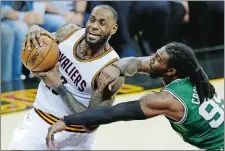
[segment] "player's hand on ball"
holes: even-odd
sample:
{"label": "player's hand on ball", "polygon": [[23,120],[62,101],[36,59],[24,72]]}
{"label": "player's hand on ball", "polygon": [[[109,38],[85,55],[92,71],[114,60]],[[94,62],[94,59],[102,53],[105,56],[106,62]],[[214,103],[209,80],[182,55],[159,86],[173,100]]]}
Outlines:
{"label": "player's hand on ball", "polygon": [[116,80],[118,79],[120,75],[120,71],[117,67],[113,66],[110,65],[110,66],[105,67],[101,72],[99,77],[100,85],[98,89],[101,91],[108,85],[108,89],[111,90],[114,85]]}
{"label": "player's hand on ball", "polygon": [[54,124],[48,129],[48,133],[46,137],[46,144],[49,149],[50,145],[49,147],[50,143],[49,145],[50,141],[52,143],[54,147],[58,147],[58,146],[54,138],[54,134],[58,132],[60,132],[64,130],[65,130],[66,126],[66,124],[62,121],[60,120],[58,121]]}
{"label": "player's hand on ball", "polygon": [[28,48],[28,50],[31,50],[31,46],[34,45],[37,49],[40,45],[40,47],[43,46],[43,41],[41,35],[42,34],[44,34],[50,37],[51,37],[50,33],[49,33],[40,27],[36,25],[35,25],[31,26],[31,27],[26,35],[25,40],[23,44],[23,48],[21,49],[25,50],[26,45]]}
{"label": "player's hand on ball", "polygon": [[33,75],[42,79],[45,84],[50,87],[54,89],[59,87],[62,84],[61,77],[59,70],[59,61],[54,68],[47,72],[32,72]]}

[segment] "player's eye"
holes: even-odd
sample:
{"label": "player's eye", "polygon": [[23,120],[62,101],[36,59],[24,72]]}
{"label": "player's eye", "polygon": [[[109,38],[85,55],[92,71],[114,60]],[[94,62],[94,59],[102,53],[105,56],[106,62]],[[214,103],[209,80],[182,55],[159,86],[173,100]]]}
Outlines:
{"label": "player's eye", "polygon": [[94,22],[94,18],[90,18],[90,21],[93,22]]}
{"label": "player's eye", "polygon": [[161,59],[158,54],[156,54],[156,57],[157,61],[161,61],[159,60]]}
{"label": "player's eye", "polygon": [[107,24],[106,23],[105,21],[101,21],[101,25],[103,26]]}

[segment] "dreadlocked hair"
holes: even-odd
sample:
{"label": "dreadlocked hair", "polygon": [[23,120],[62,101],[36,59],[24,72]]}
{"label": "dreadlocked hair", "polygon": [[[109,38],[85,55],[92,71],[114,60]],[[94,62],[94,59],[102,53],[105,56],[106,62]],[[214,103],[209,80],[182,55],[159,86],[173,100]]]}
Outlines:
{"label": "dreadlocked hair", "polygon": [[191,48],[184,44],[175,42],[173,42],[166,45],[166,52],[168,53],[169,57],[168,67],[172,67],[172,68],[176,69],[178,76],[181,78],[189,77],[189,78],[192,83],[192,84],[196,86],[197,91],[200,101],[200,103],[204,102],[205,99],[211,98],[213,97],[215,93],[215,89],[211,83],[210,83],[208,78],[202,68],[199,64]]}

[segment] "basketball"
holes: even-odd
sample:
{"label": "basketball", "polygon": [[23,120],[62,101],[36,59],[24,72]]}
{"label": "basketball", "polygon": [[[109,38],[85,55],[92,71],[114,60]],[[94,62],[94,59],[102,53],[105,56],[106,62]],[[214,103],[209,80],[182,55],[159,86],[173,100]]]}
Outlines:
{"label": "basketball", "polygon": [[41,35],[43,43],[43,44],[41,47],[37,48],[36,49],[34,45],[31,45],[31,50],[28,50],[28,49],[27,45],[24,50],[21,51],[21,58],[22,62],[27,69],[33,72],[45,72],[50,70],[55,66],[58,61],[59,53],[59,49],[57,44],[54,39],[53,39],[50,37],[45,35]]}

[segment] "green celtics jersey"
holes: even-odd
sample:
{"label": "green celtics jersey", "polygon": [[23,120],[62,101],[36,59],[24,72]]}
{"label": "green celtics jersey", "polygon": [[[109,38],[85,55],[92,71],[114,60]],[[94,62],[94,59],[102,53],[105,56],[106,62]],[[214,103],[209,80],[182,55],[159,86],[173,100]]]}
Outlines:
{"label": "green celtics jersey", "polygon": [[174,81],[165,87],[164,90],[172,94],[176,99],[182,103],[185,109],[184,115],[181,121],[177,122],[173,121],[171,118],[167,117],[168,118],[173,129],[179,134],[180,134],[184,141],[189,143],[199,148],[208,150],[215,149],[224,149],[224,101],[216,93],[212,99],[208,99],[208,101],[204,101],[201,105],[200,103],[196,88],[190,81],[188,77],[183,79],[179,79]]}

